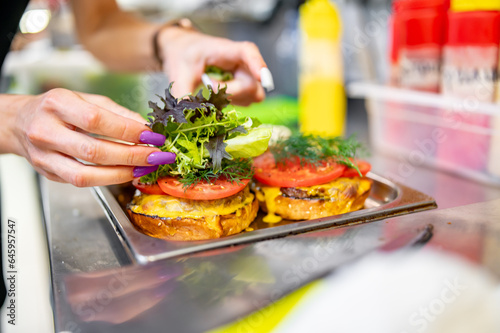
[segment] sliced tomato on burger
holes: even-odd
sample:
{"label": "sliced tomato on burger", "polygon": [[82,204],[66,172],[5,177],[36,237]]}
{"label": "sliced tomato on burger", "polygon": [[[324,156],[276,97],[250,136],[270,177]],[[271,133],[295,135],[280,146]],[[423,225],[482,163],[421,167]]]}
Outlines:
{"label": "sliced tomato on burger", "polygon": [[135,178],[132,182],[133,186],[134,186],[143,193],[147,194],[156,195],[165,195],[165,192],[162,191],[158,184],[150,184],[142,183],[140,182],[140,178]]}
{"label": "sliced tomato on burger", "polygon": [[180,198],[196,200],[212,200],[225,198],[235,194],[243,190],[250,180],[248,179],[243,179],[237,182],[235,181],[232,182],[225,179],[219,179],[212,182],[200,182],[193,186],[186,188],[184,186],[176,177],[164,177],[157,180],[161,189],[167,194]]}
{"label": "sliced tomato on burger", "polygon": [[254,159],[254,163],[255,173],[254,178],[265,185],[280,187],[293,187],[310,186],[322,184],[329,182],[341,176],[346,168],[345,166],[331,161],[321,163],[318,165],[313,165],[309,164],[301,165],[300,160],[291,158],[282,164],[276,164],[272,153],[267,152]]}
{"label": "sliced tomato on burger", "polygon": [[[371,169],[371,164],[366,161],[360,160],[358,160],[354,162],[358,167],[360,172],[364,177]],[[359,177],[359,174],[357,170],[353,168],[346,168],[346,169],[342,175],[342,177],[351,177],[349,178],[355,177]]]}

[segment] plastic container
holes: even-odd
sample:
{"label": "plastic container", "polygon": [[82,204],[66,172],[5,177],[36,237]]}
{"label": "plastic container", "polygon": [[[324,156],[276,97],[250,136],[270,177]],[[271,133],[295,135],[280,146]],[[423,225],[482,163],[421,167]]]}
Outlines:
{"label": "plastic container", "polygon": [[495,98],[495,84],[499,55],[498,51],[500,42],[500,11],[478,11],[470,12],[448,13],[449,24],[447,42],[444,47],[443,66],[442,93],[456,97],[467,98],[473,97],[481,102],[493,102]]}
{"label": "plastic container", "polygon": [[446,17],[444,13],[433,10],[421,10],[414,13],[403,15],[403,25],[406,32],[401,41],[401,48],[399,54],[399,85],[400,87],[433,92],[438,92],[440,83],[440,74],[441,52],[444,41],[444,30]]}
{"label": "plastic container", "polygon": [[335,5],[328,0],[308,0],[300,7],[299,14],[300,44],[299,67],[299,90],[300,128],[302,132],[307,133],[331,136],[339,136],[344,134],[346,111],[346,100],[343,79],[343,69],[340,43],[342,24],[338,10]]}
{"label": "plastic container", "polygon": [[[495,99],[495,87],[497,79],[498,53],[498,48],[500,41],[500,13],[496,11],[477,11],[467,12],[449,13],[449,18],[448,40],[443,52],[443,60],[441,94],[461,98],[470,104],[479,103],[493,103]],[[485,133],[472,133],[461,128],[446,130],[446,135],[451,139],[441,145],[438,151],[440,160],[445,160],[451,163],[462,165],[479,170],[485,169],[488,163],[491,137]],[[491,116],[476,112],[457,112],[453,115],[465,125],[484,128],[491,128]]]}
{"label": "plastic container", "polygon": [[[500,177],[500,136],[494,136],[490,143],[490,150],[488,164],[488,172],[499,177]],[[492,128],[496,131],[500,131],[500,114],[491,118],[492,120],[491,124]],[[497,79],[496,95],[495,99],[499,109],[500,109],[500,85]],[[499,54],[498,69],[497,71],[500,75],[500,51]]]}
{"label": "plastic container", "polygon": [[439,90],[441,53],[446,34],[446,14],[449,4],[447,0],[399,0],[393,2],[393,13],[391,19],[391,49],[390,54],[391,68],[390,81],[391,85],[420,90],[436,92]]}
{"label": "plastic container", "polygon": [[[473,102],[469,100],[443,96],[436,93],[422,92],[400,88],[367,83],[352,83],[347,87],[348,95],[354,98],[366,98],[369,121],[370,141],[374,151],[391,155],[399,159],[401,163],[397,173],[391,176],[394,180],[404,182],[405,178],[410,176],[416,166],[426,165],[445,170],[490,184],[500,184],[500,175],[490,171],[487,167],[477,168],[468,160],[451,162],[438,153],[443,146],[451,147],[459,151],[464,149],[463,142],[456,141],[448,134],[450,130],[457,130],[467,135],[481,135],[486,137],[490,140],[500,140],[500,128],[494,127],[490,124],[472,124],[464,120],[461,115],[481,115],[488,117],[500,114],[500,108],[498,104],[491,103]],[[400,132],[400,137],[386,135],[392,129],[388,128],[388,124],[394,123],[395,119],[404,125],[405,132]],[[495,159],[494,152],[488,151],[487,159]],[[398,112],[390,112],[397,104]]]}

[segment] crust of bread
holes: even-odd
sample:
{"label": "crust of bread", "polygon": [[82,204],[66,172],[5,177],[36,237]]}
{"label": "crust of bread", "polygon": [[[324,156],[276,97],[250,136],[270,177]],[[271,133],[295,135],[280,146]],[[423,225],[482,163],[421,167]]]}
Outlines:
{"label": "crust of bread", "polygon": [[[288,197],[280,195],[275,198],[275,210],[274,214],[281,216],[283,219],[292,220],[307,220],[320,218],[355,211],[363,208],[365,200],[368,198],[370,191],[368,190],[354,198],[350,204],[347,199],[345,202],[339,202],[321,199],[303,199]],[[265,201],[259,201],[260,208],[267,213],[268,211],[267,206]]]}
{"label": "crust of bread", "polygon": [[197,218],[163,218],[136,213],[127,208],[127,211],[132,222],[139,231],[153,237],[173,241],[188,241],[214,239],[238,233],[247,228],[256,217],[259,206],[255,198],[253,201],[240,208],[231,214]]}

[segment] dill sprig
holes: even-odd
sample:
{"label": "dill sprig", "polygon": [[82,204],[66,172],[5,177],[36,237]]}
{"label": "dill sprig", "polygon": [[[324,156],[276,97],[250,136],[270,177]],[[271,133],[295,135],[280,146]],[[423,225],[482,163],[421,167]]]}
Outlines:
{"label": "dill sprig", "polygon": [[242,179],[252,179],[254,172],[252,164],[252,159],[248,158],[242,158],[229,161],[223,161],[222,168],[216,172],[213,168],[204,169],[200,169],[195,172],[190,173],[179,178],[179,181],[183,184],[183,188],[186,189],[196,185],[201,182],[212,183],[218,179],[222,178],[232,183],[235,182],[240,185]]}
{"label": "dill sprig", "polygon": [[358,167],[352,161],[356,156],[358,150],[362,149],[362,145],[352,136],[346,139],[339,137],[325,137],[313,135],[295,134],[290,137],[278,140],[274,145],[270,146],[270,150],[277,164],[285,165],[287,161],[294,158],[298,158],[301,165],[309,164],[316,165],[323,161],[332,159],[336,162],[355,169],[359,172]]}

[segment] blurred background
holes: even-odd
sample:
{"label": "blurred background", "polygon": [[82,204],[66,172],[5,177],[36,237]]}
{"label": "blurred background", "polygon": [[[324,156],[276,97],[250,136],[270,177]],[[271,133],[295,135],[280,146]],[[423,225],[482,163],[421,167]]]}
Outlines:
{"label": "blurred background", "polygon": [[[273,74],[276,89],[269,93],[265,101],[239,110],[270,124],[287,126],[293,129],[329,135],[355,135],[373,154],[367,158],[378,174],[435,196],[441,209],[499,198],[497,192],[500,183],[500,87],[498,79],[500,33],[500,0],[128,0],[118,0],[121,8],[158,23],[187,16],[202,32],[235,40],[247,40],[256,43]],[[70,3],[64,0],[32,0],[22,19],[10,53],[4,64],[0,84],[1,92],[36,94],[58,87],[105,95],[122,105],[147,116],[148,100],[156,100],[168,85],[168,77],[156,71],[129,73],[109,71],[77,42]],[[443,285],[433,285],[440,290],[421,292],[429,285],[418,281],[424,274],[436,281],[445,281],[439,275],[447,260],[430,252],[418,261],[397,260],[385,268],[379,258],[337,282],[333,281],[334,292],[345,292],[343,298],[324,294],[341,311],[351,306],[353,314],[364,313],[369,320],[354,319],[358,325],[377,322],[381,310],[386,315],[409,309],[407,299],[420,296],[425,307],[435,303],[435,295],[442,295]],[[435,218],[409,216],[406,228],[415,228],[416,223],[436,223],[443,232],[435,237],[437,248],[454,253],[494,270],[498,278],[498,200],[487,204],[436,213]],[[494,286],[488,281],[480,291],[470,287],[455,306],[446,327],[459,326],[471,316],[478,319],[460,328],[462,332],[481,331],[483,308],[474,305],[499,295],[497,280]],[[440,169],[481,181],[479,186],[433,170]],[[335,322],[339,326],[353,332],[351,315]],[[401,232],[404,228],[381,221],[379,227]],[[384,308],[370,301],[379,300],[395,301],[390,308]],[[334,307],[326,305],[319,307],[327,312],[321,319],[329,320]],[[290,321],[282,332],[290,332],[297,322]],[[403,286],[408,293],[399,295],[393,292]],[[322,312],[311,306],[313,319]],[[453,277],[466,275],[450,270]],[[460,330],[444,330],[437,324],[436,332]],[[295,326],[295,332],[310,329]],[[462,312],[462,300],[469,305]],[[462,267],[463,271],[472,272],[470,267]],[[395,294],[392,299],[385,296],[390,292]],[[364,326],[361,331],[374,330]],[[395,323],[391,317],[387,325]],[[496,312],[489,317],[497,318]]]}
{"label": "blurred background", "polygon": [[[117,0],[121,7],[150,21],[163,22],[187,16],[202,32],[235,40],[254,42],[260,49],[274,77],[276,88],[264,102],[238,110],[260,118],[262,122],[325,135],[356,135],[370,150],[399,157],[403,156],[413,164],[424,164],[454,172],[475,179],[500,184],[500,116],[498,112],[498,68],[500,33],[500,0],[273,0]],[[67,0],[32,0],[22,19],[10,53],[4,65],[0,87],[3,92],[36,94],[58,87],[105,95],[122,105],[146,116],[148,100],[154,100],[168,85],[168,78],[164,74],[151,71],[140,73],[109,72],[76,40],[72,11]]]}
{"label": "blurred background", "polygon": [[[4,66],[4,75],[2,79],[2,90],[19,93],[40,93],[56,86],[107,95],[126,107],[142,112],[147,112],[147,101],[162,92],[168,81],[162,74],[147,73],[137,74],[108,72],[87,52],[79,46],[75,34],[72,13],[66,0],[32,0],[20,24],[20,33],[16,36],[13,49]],[[305,1],[297,0],[256,0],[251,2],[239,0],[119,0],[120,7],[133,12],[151,21],[162,22],[181,17],[189,17],[202,32],[237,40],[250,40],[257,44],[274,76],[276,90],[271,93],[269,101],[273,103],[273,97],[278,98],[289,111],[290,116],[281,113],[277,119],[264,119],[268,122],[293,123],[298,111],[294,100],[298,94],[298,59],[299,53],[298,8]],[[391,3],[387,0],[350,1],[335,1],[343,21],[347,23],[343,30],[342,39],[346,45],[342,53],[344,60],[345,81],[366,80],[385,81],[388,75],[387,56],[387,26]],[[140,92],[136,87],[144,76],[155,75],[155,86],[147,87],[148,93]],[[368,36],[365,31],[367,23],[375,20],[377,26],[376,31]],[[355,45],[355,38],[361,45]]]}

